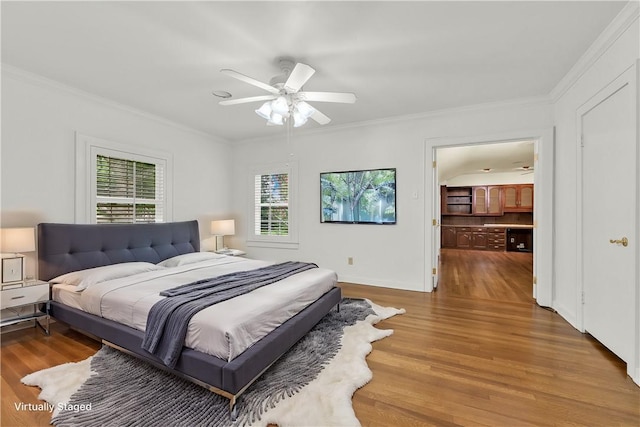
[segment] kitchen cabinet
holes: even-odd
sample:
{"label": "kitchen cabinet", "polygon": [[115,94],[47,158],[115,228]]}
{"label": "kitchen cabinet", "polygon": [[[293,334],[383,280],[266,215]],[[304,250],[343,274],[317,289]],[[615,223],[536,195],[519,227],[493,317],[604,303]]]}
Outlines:
{"label": "kitchen cabinet", "polygon": [[489,250],[494,251],[505,251],[506,247],[506,236],[504,227],[464,226],[459,226],[445,225],[441,227],[441,248]]}
{"label": "kitchen cabinet", "polygon": [[470,248],[471,246],[472,234],[470,228],[462,227],[458,227],[456,231],[456,248]]}
{"label": "kitchen cabinet", "polygon": [[533,184],[520,184],[518,185],[508,185],[502,186],[502,200],[503,212],[533,212]]}
{"label": "kitchen cabinet", "polygon": [[473,200],[472,187],[449,187],[443,186],[441,190],[442,203],[441,203],[443,215],[471,215],[473,212]]}
{"label": "kitchen cabinet", "polygon": [[457,246],[456,233],[456,228],[449,226],[442,226],[441,243],[442,248],[454,248]]}
{"label": "kitchen cabinet", "polygon": [[463,187],[441,187],[441,203],[442,215],[471,216],[500,216],[507,212],[533,212],[533,184],[518,184],[516,185],[471,186]]}
{"label": "kitchen cabinet", "polygon": [[502,201],[502,196],[501,186],[477,186],[473,188],[473,214],[483,216],[498,216],[503,214]]}
{"label": "kitchen cabinet", "polygon": [[484,228],[479,229],[475,229],[472,233],[471,247],[474,249],[487,249],[487,234],[484,230]]}
{"label": "kitchen cabinet", "polygon": [[505,243],[505,228],[489,227],[487,230],[487,249],[495,251],[505,251],[506,248]]}

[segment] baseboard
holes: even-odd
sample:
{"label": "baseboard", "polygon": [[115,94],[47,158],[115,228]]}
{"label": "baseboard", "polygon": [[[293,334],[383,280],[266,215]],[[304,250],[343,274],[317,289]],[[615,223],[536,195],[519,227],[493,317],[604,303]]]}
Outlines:
{"label": "baseboard", "polygon": [[565,307],[561,305],[557,304],[557,302],[553,302],[552,308],[564,319],[572,326],[576,329],[582,332],[578,326],[577,320],[574,314],[573,314]]}
{"label": "baseboard", "polygon": [[364,285],[402,290],[425,292],[423,283],[414,283],[395,281],[382,280],[373,278],[339,275],[338,281]]}

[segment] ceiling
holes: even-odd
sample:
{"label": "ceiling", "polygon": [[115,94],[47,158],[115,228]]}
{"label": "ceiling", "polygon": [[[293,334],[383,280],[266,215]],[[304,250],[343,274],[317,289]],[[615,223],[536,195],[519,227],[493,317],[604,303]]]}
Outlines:
{"label": "ceiling", "polygon": [[[2,62],[230,141],[273,135],[283,131],[281,127],[268,127],[253,111],[260,103],[221,107],[212,90],[229,91],[235,98],[265,94],[261,90],[221,74],[219,70],[227,67],[265,82],[280,73],[275,58],[288,55],[317,69],[303,90],[355,92],[359,100],[354,104],[314,103],[318,109],[333,119],[327,127],[504,100],[547,95],[626,3],[613,1],[411,2],[163,2],[1,2],[1,7]],[[310,121],[300,132],[320,126]]]}
{"label": "ceiling", "polygon": [[439,181],[443,182],[461,175],[486,173],[490,174],[509,173],[525,173],[534,169],[535,142],[531,140],[524,140],[511,142],[479,144],[442,148],[438,149],[437,156]]}

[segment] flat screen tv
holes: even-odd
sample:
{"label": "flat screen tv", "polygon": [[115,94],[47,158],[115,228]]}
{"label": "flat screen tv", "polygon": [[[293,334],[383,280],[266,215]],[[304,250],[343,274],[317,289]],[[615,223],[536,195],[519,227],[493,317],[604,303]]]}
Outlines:
{"label": "flat screen tv", "polygon": [[320,173],[321,207],[321,223],[376,224],[396,224],[396,169],[392,168],[382,169],[331,172]]}

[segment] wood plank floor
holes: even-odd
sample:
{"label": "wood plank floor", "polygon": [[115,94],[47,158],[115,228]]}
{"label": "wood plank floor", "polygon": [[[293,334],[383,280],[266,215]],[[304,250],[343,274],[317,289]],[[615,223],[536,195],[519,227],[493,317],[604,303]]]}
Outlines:
{"label": "wood plank floor", "polygon": [[[429,294],[341,283],[344,296],[366,297],[381,305],[406,308],[407,313],[381,322],[377,327],[396,330],[393,336],[375,343],[367,361],[374,374],[372,381],[355,393],[353,400],[354,409],[363,426],[640,426],[640,389],[626,376],[624,363],[589,336],[581,334],[556,314],[533,304],[530,292],[530,258],[520,257],[507,263],[514,272],[495,275],[491,267],[503,262],[489,252],[453,251],[443,253],[441,282],[437,291]],[[49,413],[15,411],[15,402],[38,403],[38,389],[22,385],[19,378],[36,370],[70,361],[82,360],[95,352],[99,344],[56,323],[51,337],[45,337],[37,328],[3,334],[1,348],[2,408],[0,424],[4,426],[48,426]],[[529,284],[511,278],[529,275]]]}

